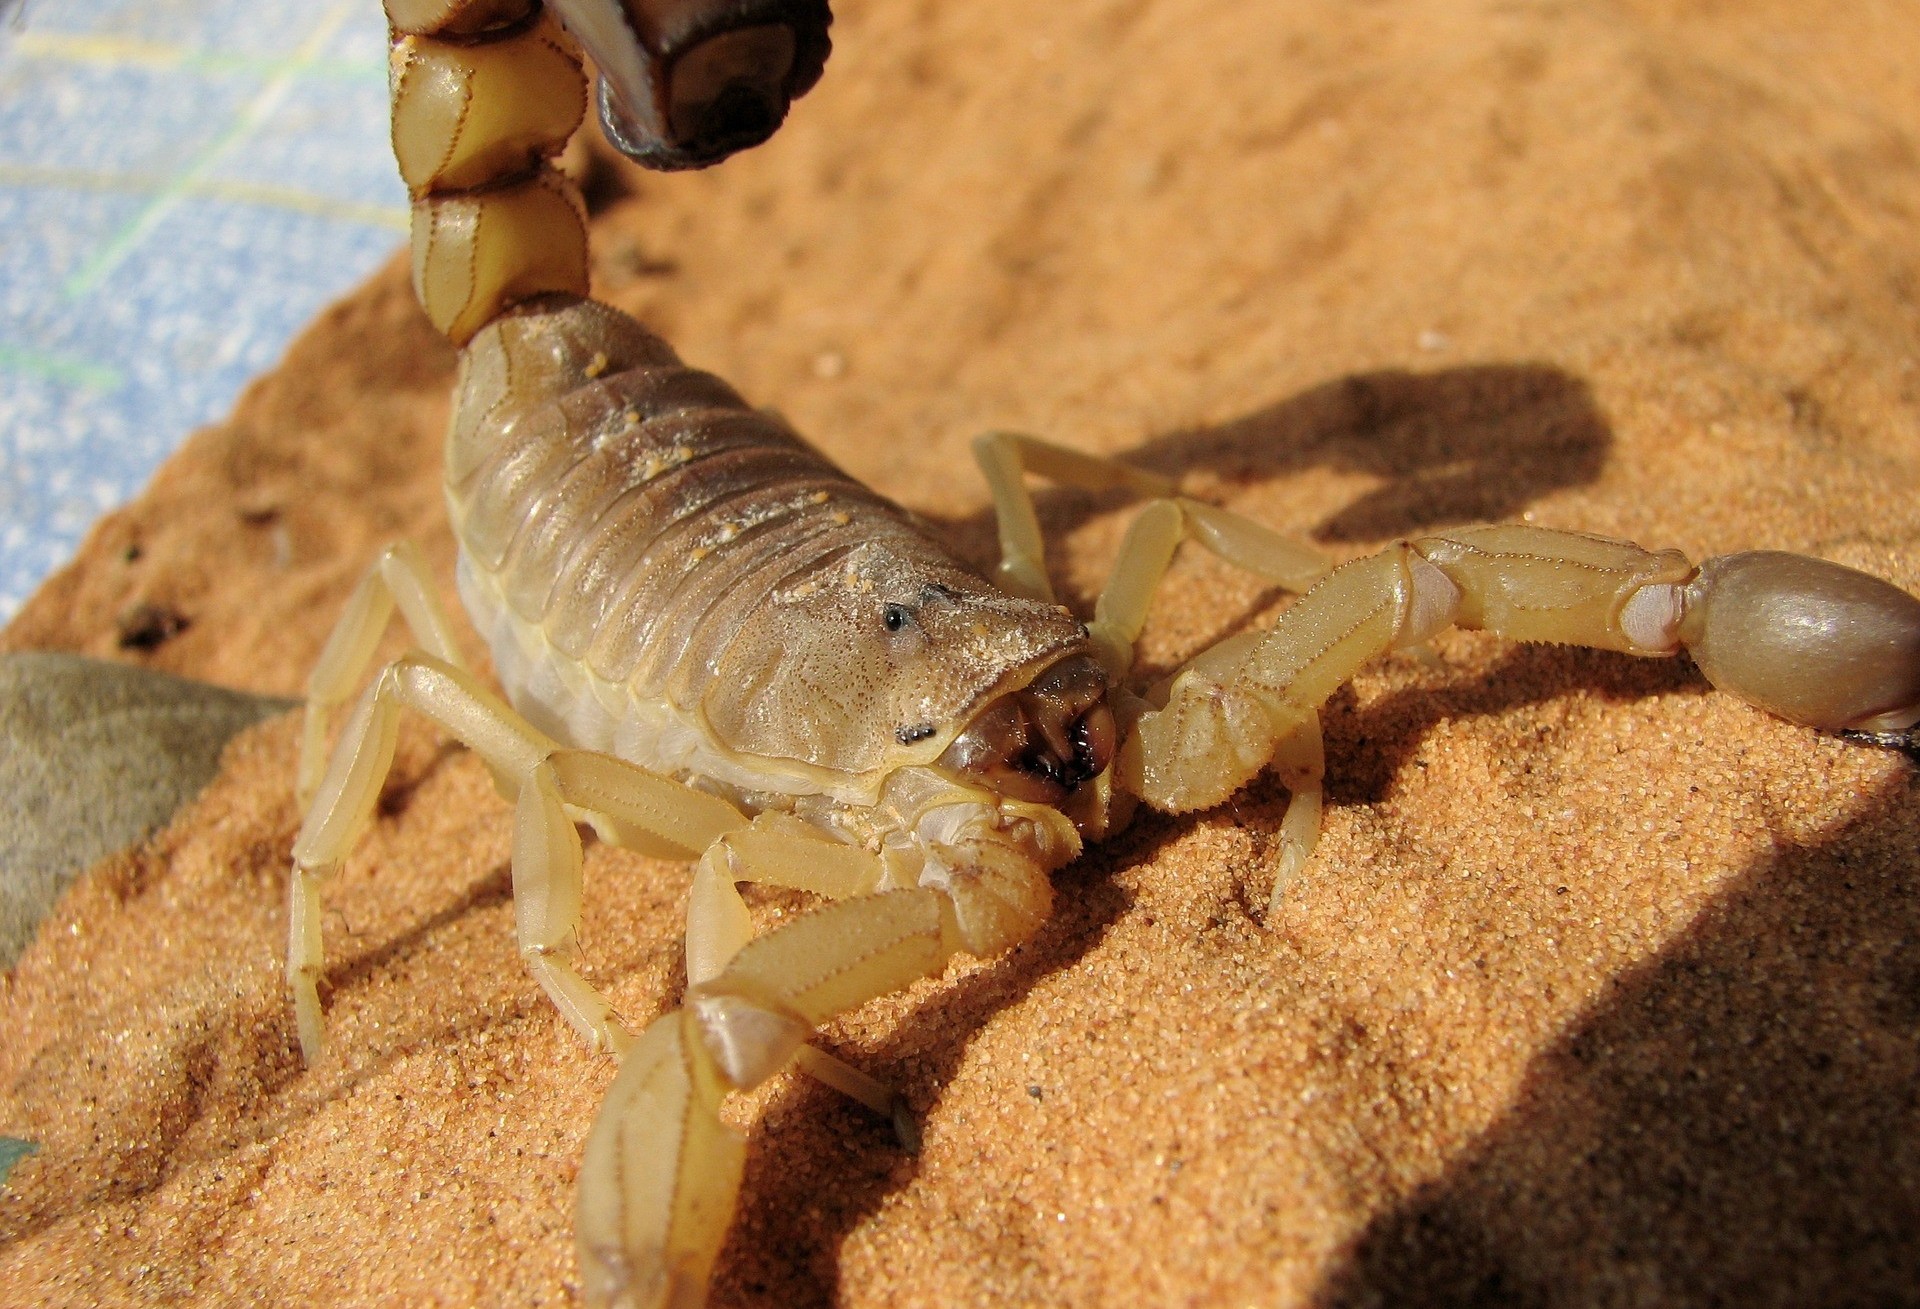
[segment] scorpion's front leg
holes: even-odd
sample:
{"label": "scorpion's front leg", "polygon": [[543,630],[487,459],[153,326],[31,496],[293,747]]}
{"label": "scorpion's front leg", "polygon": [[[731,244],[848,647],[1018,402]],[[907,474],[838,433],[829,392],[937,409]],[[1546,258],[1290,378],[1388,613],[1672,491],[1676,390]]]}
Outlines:
{"label": "scorpion's front leg", "polygon": [[1920,721],[1920,601],[1878,578],[1825,561],[1773,551],[1717,557],[1694,569],[1677,551],[1650,553],[1630,543],[1518,525],[1471,527],[1408,542],[1338,568],[1288,609],[1263,638],[1236,638],[1184,668],[1138,719],[1117,760],[1122,784],[1157,808],[1178,813],[1218,803],[1256,773],[1366,661],[1387,650],[1419,644],[1448,625],[1492,631],[1514,639],[1575,644],[1653,657],[1689,651],[1713,685],[1792,721],[1827,730],[1902,732]]}
{"label": "scorpion's front leg", "polygon": [[700,1304],[733,1211],[744,1161],[744,1143],[717,1115],[725,1094],[758,1086],[802,1052],[813,1028],[839,1014],[939,971],[962,942],[951,899],[936,890],[918,888],[865,895],[825,906],[742,946],[718,975],[690,989],[685,1007],[655,1020],[626,1055],[589,1136],[579,1178],[577,1237],[589,1303],[637,1306]]}

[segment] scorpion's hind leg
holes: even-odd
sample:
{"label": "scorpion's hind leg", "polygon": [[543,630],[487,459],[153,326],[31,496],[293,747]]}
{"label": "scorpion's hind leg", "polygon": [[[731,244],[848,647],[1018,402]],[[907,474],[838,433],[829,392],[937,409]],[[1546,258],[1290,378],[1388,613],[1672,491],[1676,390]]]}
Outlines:
{"label": "scorpion's hind leg", "polygon": [[445,610],[439,603],[418,548],[404,541],[385,550],[352,593],[309,677],[296,788],[296,799],[303,812],[310,807],[325,767],[328,728],[332,713],[345,703],[367,668],[396,606],[416,644],[432,656],[464,671]]}
{"label": "scorpion's hind leg", "polygon": [[1291,606],[1265,635],[1234,637],[1184,667],[1137,721],[1116,762],[1124,783],[1155,808],[1177,813],[1217,804],[1255,774],[1331,693],[1370,659],[1388,650],[1417,645],[1449,625],[1488,630],[1513,639],[1574,644],[1647,656],[1691,651],[1712,684],[1792,721],[1829,730],[1893,731],[1920,721],[1920,601],[1877,578],[1825,561],[1774,552],[1713,558],[1696,570],[1678,551],[1649,552],[1626,542],[1526,525],[1469,527],[1396,545],[1336,569]]}
{"label": "scorpion's hind leg", "polygon": [[288,973],[303,1052],[310,1063],[321,1055],[324,1043],[317,984],[322,962],[320,887],[368,825],[393,758],[401,708],[414,708],[476,750],[500,776],[529,778],[556,746],[478,683],[472,674],[444,660],[413,652],[384,667],[361,696],[332,753],[293,847]]}
{"label": "scorpion's hind leg", "polygon": [[416,710],[472,748],[488,765],[517,805],[512,868],[518,948],[530,971],[567,1020],[596,1048],[623,1049],[628,1037],[612,1020],[607,1002],[579,973],[574,960],[582,896],[582,852],[574,821],[577,815],[658,852],[688,858],[746,820],[727,803],[608,756],[559,747],[460,668],[429,655],[414,652],[385,667],[367,689],[342,733],[294,846],[288,968],[302,1048],[309,1063],[319,1058],[325,1043],[316,983],[323,963],[319,888],[369,821],[392,760],[400,710]]}
{"label": "scorpion's hind leg", "polygon": [[960,943],[952,903],[934,890],[918,888],[859,895],[824,906],[743,945],[719,974],[689,990],[686,1006],[655,1021],[628,1052],[591,1131],[580,1173],[576,1234],[589,1303],[644,1306],[700,1303],[732,1215],[744,1161],[743,1142],[717,1116],[724,1094],[757,1086],[796,1057],[819,1023],[940,970]]}

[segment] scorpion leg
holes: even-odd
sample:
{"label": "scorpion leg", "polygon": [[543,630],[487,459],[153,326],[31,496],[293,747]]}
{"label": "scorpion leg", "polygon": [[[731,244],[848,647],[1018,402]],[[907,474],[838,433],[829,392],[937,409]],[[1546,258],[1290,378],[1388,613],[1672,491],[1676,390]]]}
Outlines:
{"label": "scorpion leg", "polygon": [[[1330,561],[1316,548],[1281,535],[1244,517],[1176,495],[1174,482],[1117,461],[1102,459],[1024,434],[996,431],[976,437],[973,448],[994,502],[1002,554],[996,581],[1012,593],[1050,601],[1054,598],[1044,568],[1044,544],[1025,474],[1032,474],[1088,490],[1124,489],[1139,495],[1178,504],[1184,511],[1179,532],[1168,538],[1164,526],[1139,542],[1139,565],[1152,568],[1151,578],[1141,586],[1140,618],[1144,622],[1144,605],[1180,538],[1196,539],[1223,558],[1290,589],[1301,590],[1327,571]],[[1152,564],[1155,551],[1147,542],[1166,537],[1165,557]]]}
{"label": "scorpion leg", "polygon": [[1824,561],[1770,551],[1713,559],[1696,569],[1677,551],[1649,552],[1629,543],[1533,526],[1500,525],[1465,528],[1396,545],[1336,569],[1291,606],[1264,636],[1233,638],[1194,660],[1153,696],[1115,761],[1123,783],[1155,808],[1178,813],[1218,803],[1253,776],[1334,690],[1377,654],[1421,643],[1448,625],[1492,631],[1513,639],[1576,644],[1651,657],[1692,650],[1711,683],[1792,721],[1824,729],[1904,730],[1920,719],[1920,601],[1877,578]]}
{"label": "scorpion leg", "polygon": [[1304,591],[1326,574],[1330,562],[1314,548],[1292,540],[1239,515],[1183,497],[1156,500],[1143,508],[1130,525],[1106,584],[1096,602],[1095,617],[1088,626],[1096,651],[1112,682],[1118,683],[1131,670],[1133,645],[1143,629],[1153,594],[1162,580],[1181,541],[1194,540],[1228,562],[1291,591]]}
{"label": "scorpion leg", "polygon": [[1143,496],[1164,497],[1174,494],[1174,483],[1164,478],[1019,433],[992,431],[974,438],[973,450],[994,503],[1002,556],[995,579],[998,586],[1012,595],[1052,602],[1055,598],[1044,565],[1044,542],[1031,496],[1023,480],[1027,472],[1091,490],[1126,489]]}
{"label": "scorpion leg", "polygon": [[414,544],[404,541],[385,550],[353,592],[310,674],[296,788],[297,802],[303,811],[309,808],[325,766],[328,725],[332,712],[345,702],[367,668],[396,604],[415,642],[433,656],[457,668],[466,669],[452,637],[452,628],[428,577],[424,561]]}
{"label": "scorpion leg", "polygon": [[[995,506],[1002,557],[995,581],[1009,593],[1050,601],[1054,599],[1044,566],[1044,544],[1025,474],[1031,474],[1091,491],[1122,489],[1147,498],[1178,503],[1185,512],[1181,530],[1166,547],[1167,559],[1180,538],[1196,539],[1226,560],[1291,590],[1302,590],[1327,571],[1331,562],[1315,547],[1284,536],[1239,515],[1177,495],[1173,481],[1115,461],[1086,454],[1024,434],[994,430],[974,439],[974,451]],[[1140,616],[1144,622],[1144,594],[1150,593],[1168,562],[1163,558],[1144,587]]]}
{"label": "scorpion leg", "polygon": [[[863,849],[824,837],[819,830],[788,815],[764,812],[744,827],[725,834],[708,849],[696,868],[690,899],[685,944],[688,985],[695,988],[719,976],[751,938],[751,921],[736,886],[741,882],[788,887],[838,900],[874,892],[885,874],[880,860]],[[904,1147],[917,1150],[918,1130],[905,1099],[867,1074],[815,1046],[804,1045],[796,1053],[797,1065],[811,1076],[871,1108],[892,1123]]]}
{"label": "scorpion leg", "polygon": [[727,1091],[750,1089],[778,1071],[802,1049],[809,1033],[827,1019],[940,970],[960,943],[951,901],[935,890],[918,888],[863,895],[826,905],[745,944],[719,975],[689,990],[686,1007],[655,1020],[626,1055],[589,1136],[580,1172],[576,1234],[589,1303],[646,1306],[700,1303],[732,1215],[744,1159],[743,1143],[717,1116]]}
{"label": "scorpion leg", "polygon": [[319,889],[323,879],[335,869],[369,822],[393,757],[401,706],[414,707],[475,749],[499,775],[528,777],[555,748],[555,743],[533,729],[464,670],[425,654],[409,654],[382,669],[360,698],[335,747],[293,848],[288,970],[303,1051],[310,1063],[322,1054],[323,1038],[317,983],[322,958]]}
{"label": "scorpion leg", "polygon": [[819,830],[788,815],[765,812],[746,825],[722,836],[707,849],[696,869],[689,907],[686,962],[689,986],[697,986],[717,977],[751,937],[751,923],[736,886],[742,882],[794,888],[837,900],[875,892],[885,872],[879,859],[861,848],[826,838]]}
{"label": "scorpion leg", "polygon": [[321,1055],[325,1042],[316,983],[323,963],[319,888],[369,821],[392,759],[401,708],[419,711],[481,755],[516,801],[513,871],[517,936],[523,960],[564,1017],[597,1048],[624,1048],[627,1038],[612,1020],[606,1000],[579,974],[574,958],[581,901],[582,860],[575,815],[628,834],[645,833],[655,849],[688,858],[746,820],[725,802],[609,756],[557,747],[467,672],[433,656],[414,652],[385,667],[366,690],[342,734],[294,846],[288,969],[303,1052],[310,1063]]}

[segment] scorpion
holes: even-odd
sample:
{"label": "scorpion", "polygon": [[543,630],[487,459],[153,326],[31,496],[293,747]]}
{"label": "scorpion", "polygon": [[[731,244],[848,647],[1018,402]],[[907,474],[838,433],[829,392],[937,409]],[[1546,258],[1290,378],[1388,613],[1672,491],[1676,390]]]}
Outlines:
{"label": "scorpion", "polygon": [[[413,283],[427,316],[461,351],[444,471],[463,604],[492,652],[504,702],[464,664],[417,552],[390,548],[351,597],[311,676],[298,782],[306,818],[294,843],[287,970],[304,1057],[323,1054],[321,887],[370,820],[394,753],[399,713],[417,711],[479,754],[514,807],[512,880],[519,954],[566,1021],[620,1066],[588,1137],[579,1177],[575,1239],[588,1300],[628,1306],[701,1303],[741,1185],[745,1142],[719,1115],[723,1100],[793,1065],[891,1117],[905,1140],[914,1126],[898,1095],[808,1041],[832,1017],[943,970],[954,954],[1001,955],[1032,935],[1050,912],[1050,875],[1146,806],[1174,815],[1219,804],[1268,767],[1289,787],[1272,892],[1275,903],[1314,850],[1322,809],[1320,706],[1368,660],[1456,627],[1648,656],[1689,654],[1711,684],[1794,723],[1908,747],[1920,712],[1920,601],[1878,578],[1811,557],[1762,550],[1691,563],[1678,552],[1530,525],[1443,530],[1333,568],[1318,550],[1180,493],[1171,481],[1022,434],[990,433],[974,443],[995,507],[1002,559],[992,580],[978,575],[905,511],[843,474],[775,415],[755,409],[622,312],[589,298],[585,208],[555,159],[587,115],[591,57],[602,129],[618,150],[655,169],[700,168],[767,139],[824,70],[830,15],[824,0],[388,0],[394,154],[413,197]],[[695,861],[687,910],[684,1003],[633,1035],[578,968],[583,849],[576,822],[640,852]],[[1152,594],[1185,541],[1299,595],[1270,627],[1223,639],[1148,688],[1128,680]],[[1027,475],[1144,497],[1089,623],[1055,602]],[[740,883],[799,888],[826,903],[754,938]],[[417,645],[372,677],[328,751],[329,722],[350,700],[396,607]]]}

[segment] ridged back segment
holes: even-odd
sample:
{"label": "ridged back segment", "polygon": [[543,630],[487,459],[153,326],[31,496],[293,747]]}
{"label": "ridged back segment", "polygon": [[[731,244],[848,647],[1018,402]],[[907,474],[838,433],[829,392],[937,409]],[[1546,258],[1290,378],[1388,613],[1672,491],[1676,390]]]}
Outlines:
{"label": "ridged back segment", "polygon": [[[753,410],[719,378],[683,367],[663,345],[617,357],[598,350],[585,356],[580,384],[541,402],[525,404],[512,377],[500,407],[512,417],[488,424],[492,439],[459,485],[448,488],[461,506],[465,543],[520,619],[540,626],[549,643],[609,681],[625,682],[645,663],[636,691],[658,698],[676,661],[645,649],[655,630],[698,627],[712,600],[724,597],[743,557],[766,547],[784,549],[820,496],[861,496],[860,490],[775,419]],[[469,373],[491,372],[476,358]]]}
{"label": "ridged back segment", "polygon": [[549,292],[586,293],[588,274],[584,207],[574,183],[550,165],[583,120],[588,88],[576,45],[538,0],[388,0],[395,38],[389,61],[394,154],[413,200],[412,243],[414,289],[430,320],[458,346],[512,303]]}
{"label": "ridged back segment", "polygon": [[448,452],[448,495],[465,550],[521,621],[539,627],[552,647],[638,698],[666,703],[701,725],[720,749],[854,774],[933,758],[983,698],[1084,644],[1084,629],[1061,609],[1002,596],[928,538],[904,511],[852,481],[771,415],[753,410],[719,379],[682,367],[666,346],[623,315],[590,301],[558,301],[490,324],[465,352]]}

